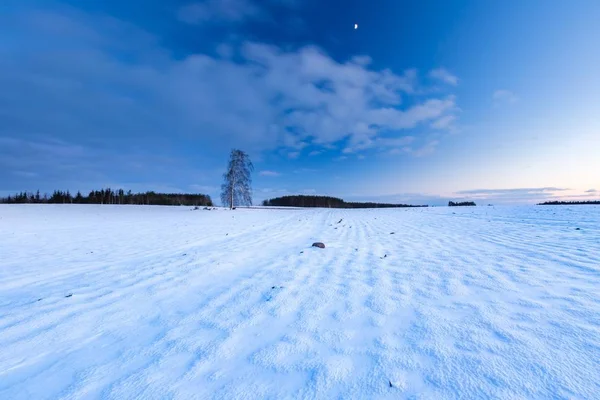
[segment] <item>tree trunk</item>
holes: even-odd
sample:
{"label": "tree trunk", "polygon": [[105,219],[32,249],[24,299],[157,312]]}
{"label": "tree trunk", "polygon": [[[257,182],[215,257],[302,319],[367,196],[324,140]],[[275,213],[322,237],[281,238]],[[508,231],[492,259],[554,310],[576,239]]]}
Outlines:
{"label": "tree trunk", "polygon": [[230,210],[234,209],[233,208],[234,191],[235,181],[233,177],[232,178],[231,186],[230,197]]}

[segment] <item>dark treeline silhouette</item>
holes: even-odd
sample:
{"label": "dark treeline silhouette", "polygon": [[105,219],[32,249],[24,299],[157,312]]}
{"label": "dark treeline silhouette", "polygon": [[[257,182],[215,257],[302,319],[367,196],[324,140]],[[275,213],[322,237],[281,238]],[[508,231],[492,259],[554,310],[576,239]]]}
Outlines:
{"label": "dark treeline silhouette", "polygon": [[419,205],[418,206],[401,204],[388,204],[368,202],[346,202],[339,198],[324,196],[295,195],[293,196],[286,196],[265,200],[262,203],[263,206],[293,207],[314,207],[337,208],[386,208],[409,207],[428,207]]}
{"label": "dark treeline silhouette", "polygon": [[0,199],[0,203],[11,204],[37,203],[60,204],[120,204],[143,205],[160,205],[213,206],[210,196],[202,194],[157,193],[152,191],[140,193],[125,192],[123,189],[115,190],[108,188],[97,191],[91,191],[88,196],[84,196],[78,191],[74,196],[68,191],[55,191],[49,196],[45,194],[41,196],[39,190],[35,193],[23,192]]}
{"label": "dark treeline silhouette", "polygon": [[592,200],[590,201],[549,201],[537,204],[540,205],[600,205],[600,200]]}
{"label": "dark treeline silhouette", "polygon": [[476,203],[474,202],[467,202],[469,201],[461,202],[456,202],[450,201],[447,205],[451,207],[456,206],[476,206]]}

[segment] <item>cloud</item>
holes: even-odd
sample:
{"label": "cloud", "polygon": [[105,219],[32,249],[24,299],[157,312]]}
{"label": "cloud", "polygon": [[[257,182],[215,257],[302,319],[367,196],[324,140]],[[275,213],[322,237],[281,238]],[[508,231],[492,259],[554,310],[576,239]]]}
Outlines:
{"label": "cloud", "polygon": [[296,174],[301,174],[318,172],[320,171],[318,169],[308,168],[302,168],[292,171]]}
{"label": "cloud", "polygon": [[[432,98],[415,97],[416,72],[411,69],[397,73],[387,69],[375,69],[366,55],[338,61],[316,46],[284,49],[263,43],[249,42],[220,48],[217,56],[201,53],[174,56],[157,38],[141,29],[118,19],[62,10],[26,12],[15,16],[10,27],[0,25],[0,34],[6,38],[5,56],[0,59],[0,104],[4,117],[0,132],[5,141],[24,140],[16,153],[5,151],[0,160],[4,168],[47,175],[50,170],[57,174],[69,168],[93,182],[111,181],[105,176],[127,166],[142,171],[152,153],[166,150],[160,144],[167,140],[200,149],[194,156],[209,160],[235,146],[254,154],[280,149],[291,158],[299,156],[300,149],[310,145],[313,152],[338,148],[344,143],[355,149],[386,145],[386,140],[408,136],[410,130],[454,114],[457,110],[455,96]],[[211,16],[230,21],[256,17],[250,1],[202,2],[186,15],[196,20]],[[59,166],[50,155],[57,154],[67,161]],[[37,51],[40,37],[44,37],[44,52]],[[224,10],[225,4],[235,4],[235,10]],[[141,154],[127,158],[133,149]],[[187,162],[181,159],[161,164]]]}
{"label": "cloud", "polygon": [[497,90],[493,93],[492,97],[494,101],[495,105],[506,104],[513,104],[517,102],[518,101],[518,97],[512,92],[511,91],[502,89],[503,90]]}
{"label": "cloud", "polygon": [[337,162],[346,160],[349,157],[345,156],[340,156],[333,158],[334,159],[332,160]]}
{"label": "cloud", "polygon": [[595,193],[599,192],[595,189],[588,189],[590,190],[586,190],[585,193]]}
{"label": "cloud", "polygon": [[308,156],[316,156],[321,154],[322,152],[323,151],[315,150],[308,153]]}
{"label": "cloud", "polygon": [[415,140],[415,136],[404,136],[400,137],[382,137],[371,139],[367,139],[359,143],[352,146],[346,147],[343,151],[343,153],[348,154],[363,150],[374,148],[381,150],[385,150],[391,147],[399,147],[407,145],[411,143]]}
{"label": "cloud", "polygon": [[455,115],[446,115],[436,120],[431,123],[431,127],[435,129],[443,130],[452,128],[453,123],[457,120]]}
{"label": "cloud", "polygon": [[24,171],[20,171],[16,170],[18,171],[13,171],[13,174],[19,177],[26,178],[35,178],[39,176],[39,174],[34,172]]}
{"label": "cloud", "polygon": [[439,144],[439,140],[431,140],[423,146],[412,151],[411,153],[416,157],[422,157],[433,154]]}
{"label": "cloud", "polygon": [[547,187],[542,187],[540,188],[522,188],[500,189],[481,189],[465,190],[456,192],[457,194],[468,195],[509,195],[529,193],[540,193],[555,192],[566,191],[571,190],[567,188]]}
{"label": "cloud", "polygon": [[429,76],[434,79],[439,80],[445,83],[453,86],[457,86],[459,81],[457,77],[449,72],[449,71],[443,68],[436,68],[438,69],[434,69],[429,72]]}
{"label": "cloud", "polygon": [[275,171],[265,170],[261,171],[260,171],[259,175],[262,176],[273,177],[277,177],[281,175],[281,174]]}
{"label": "cloud", "polygon": [[247,0],[204,0],[206,1],[190,3],[184,6],[179,9],[177,15],[180,20],[185,23],[194,24],[204,23],[209,21],[230,22],[239,22],[251,18],[259,18],[262,14],[261,10],[251,1]]}
{"label": "cloud", "polygon": [[475,201],[479,200],[484,201],[488,201],[502,204],[506,203],[510,204],[521,203],[532,203],[561,198],[561,193],[572,190],[567,188],[549,187],[542,187],[538,188],[521,188],[499,189],[476,189],[459,191],[455,193],[458,196],[465,196],[458,200],[464,200],[466,199]]}

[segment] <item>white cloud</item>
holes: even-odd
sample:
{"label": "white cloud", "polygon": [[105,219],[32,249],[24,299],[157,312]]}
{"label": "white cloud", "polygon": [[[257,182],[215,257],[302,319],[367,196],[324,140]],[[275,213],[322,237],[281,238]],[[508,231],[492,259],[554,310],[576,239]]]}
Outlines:
{"label": "white cloud", "polygon": [[429,75],[431,78],[439,80],[445,83],[453,86],[457,86],[459,81],[457,77],[449,72],[449,71],[443,68],[437,68],[437,69],[430,70]]}
{"label": "white cloud", "polygon": [[321,154],[323,152],[321,151],[315,150],[308,153],[308,156],[316,156]]}
{"label": "white cloud", "polygon": [[388,137],[382,138],[376,138],[372,139],[368,138],[358,143],[350,143],[350,146],[345,148],[343,151],[344,154],[351,154],[360,151],[370,149],[376,149],[385,150],[391,147],[399,147],[407,145],[411,143],[415,140],[415,136],[403,136],[401,137],[396,137],[392,138]]}
{"label": "white cloud", "polygon": [[439,144],[439,140],[432,140],[428,142],[428,143],[421,147],[417,149],[412,151],[412,154],[416,157],[421,157],[429,155],[435,152],[436,149]]}
{"label": "white cloud", "polygon": [[[310,46],[290,50],[264,44],[248,42],[236,47],[220,46],[215,57],[199,53],[175,58],[148,33],[116,19],[107,20],[83,14],[40,13],[14,32],[15,40],[33,35],[42,36],[51,44],[45,52],[31,51],[24,39],[22,52],[7,53],[6,62],[0,63],[0,107],[11,115],[11,132],[22,139],[41,131],[49,137],[76,137],[82,131],[90,138],[105,138],[114,146],[119,146],[121,138],[114,132],[126,132],[146,138],[163,137],[167,131],[176,140],[201,143],[203,155],[239,147],[253,154],[279,149],[290,158],[298,157],[301,150],[310,143],[313,157],[320,149],[334,149],[347,141],[351,149],[405,145],[390,140],[405,141],[410,129],[453,115],[457,109],[454,96],[424,99],[418,98],[404,106],[404,99],[414,95],[416,84],[416,70],[408,70],[398,73],[374,69],[368,57],[361,56],[346,60],[335,60],[318,47]],[[253,17],[257,12],[249,1],[227,0],[223,3],[211,0],[188,6],[186,17],[197,22],[209,17],[232,21]],[[65,148],[52,144],[45,144],[55,151],[79,151],[78,148]],[[74,52],[57,51],[67,45],[86,50]],[[124,49],[133,49],[127,60],[118,56]],[[22,162],[17,170],[30,170]],[[231,10],[223,8],[228,4],[236,6]],[[384,133],[395,138],[381,138]],[[235,60],[228,57],[235,53]]]}
{"label": "white cloud", "polygon": [[517,102],[518,101],[518,97],[511,91],[503,89],[499,90],[497,90],[494,92],[492,97],[496,105],[503,104],[513,104]]}
{"label": "white cloud", "polygon": [[431,125],[432,128],[442,130],[451,128],[453,124],[456,119],[456,115],[446,115],[432,122]]}
{"label": "white cloud", "polygon": [[437,140],[430,140],[422,146],[418,147],[405,146],[401,148],[395,148],[390,150],[389,154],[397,155],[400,154],[410,154],[416,157],[423,157],[434,153],[436,149],[440,142]]}
{"label": "white cloud", "polygon": [[312,173],[317,172],[320,170],[309,168],[301,168],[293,171],[293,172],[297,174]]}
{"label": "white cloud", "polygon": [[230,59],[232,58],[234,54],[234,50],[232,46],[228,44],[224,43],[222,43],[217,46],[216,51],[218,55],[222,58],[226,59]]}
{"label": "white cloud", "polygon": [[256,18],[261,15],[261,11],[252,1],[246,0],[206,0],[204,1],[191,3],[179,8],[177,16],[182,21],[191,24],[197,24],[209,21],[215,21],[238,22],[250,18]]}
{"label": "white cloud", "polygon": [[281,174],[275,171],[265,170],[261,171],[260,171],[259,175],[263,176],[272,177],[277,177],[281,175]]}
{"label": "white cloud", "polygon": [[347,159],[349,157],[345,156],[341,156],[333,158],[333,161],[343,161]]}

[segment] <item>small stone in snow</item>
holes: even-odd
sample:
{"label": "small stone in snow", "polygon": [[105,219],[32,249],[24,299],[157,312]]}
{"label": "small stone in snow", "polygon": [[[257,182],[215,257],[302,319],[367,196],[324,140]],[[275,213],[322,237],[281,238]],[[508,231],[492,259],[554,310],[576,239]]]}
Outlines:
{"label": "small stone in snow", "polygon": [[65,298],[69,298],[73,296],[73,294],[69,294],[65,296]]}
{"label": "small stone in snow", "polygon": [[316,242],[312,244],[312,247],[316,247],[324,249],[325,247],[325,245],[321,242]]}

